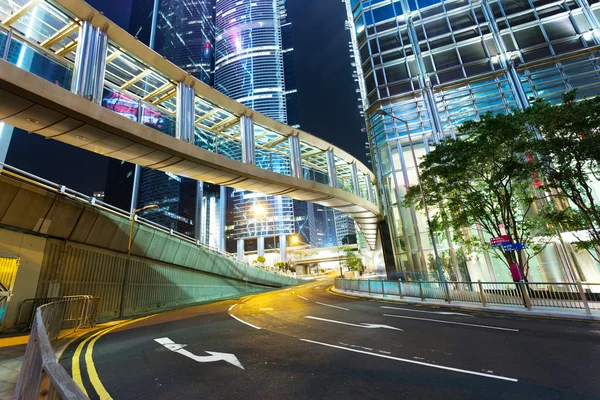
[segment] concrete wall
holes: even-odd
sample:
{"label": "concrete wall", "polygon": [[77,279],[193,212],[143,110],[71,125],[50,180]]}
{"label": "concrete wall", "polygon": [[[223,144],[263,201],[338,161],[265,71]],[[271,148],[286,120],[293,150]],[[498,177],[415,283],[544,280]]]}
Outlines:
{"label": "concrete wall", "polygon": [[24,299],[35,298],[46,244],[46,238],[22,233],[4,229],[0,229],[0,255],[5,256],[16,256],[20,258],[20,263],[12,290],[13,294],[6,305],[4,317],[2,324],[2,329],[13,325],[18,313],[18,307]]}
{"label": "concrete wall", "polygon": [[[12,326],[18,311],[18,306],[24,299],[82,294],[101,296],[101,318],[108,319],[118,315],[124,283],[129,217],[97,208],[82,201],[18,181],[3,174],[0,178],[0,255],[17,256],[21,258],[11,298],[7,308],[4,327]],[[278,287],[303,283],[300,279],[276,274],[250,266],[235,259],[202,247],[149,226],[136,223],[134,231],[128,290],[124,314],[131,315],[246,294],[246,275],[248,279],[248,292],[259,292]]]}

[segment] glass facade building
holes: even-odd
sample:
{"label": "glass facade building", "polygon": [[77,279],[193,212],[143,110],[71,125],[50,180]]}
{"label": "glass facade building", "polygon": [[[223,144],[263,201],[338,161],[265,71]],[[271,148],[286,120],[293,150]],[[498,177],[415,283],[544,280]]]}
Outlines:
{"label": "glass facade building", "polygon": [[[458,126],[468,120],[477,120],[484,112],[506,113],[516,108],[527,107],[533,99],[542,97],[552,102],[559,102],[564,91],[576,88],[580,97],[597,95],[600,86],[599,31],[600,5],[596,0],[482,0],[478,1],[454,0],[439,2],[412,0],[346,0],[346,8],[351,31],[354,55],[374,167],[379,180],[381,197],[394,251],[395,267],[388,265],[388,272],[405,271],[428,275],[432,246],[424,216],[399,206],[407,186],[417,184],[417,177],[404,124],[375,112],[379,109],[408,122],[417,158],[427,153],[432,145],[446,137],[454,136]],[[472,280],[511,280],[507,269],[487,254],[455,257],[460,250],[450,241],[440,241],[441,251],[450,253],[454,260],[463,259]],[[568,279],[565,266],[561,261],[559,244],[553,244],[537,257],[531,270],[531,279],[552,281]],[[589,280],[598,279],[598,268],[586,255],[576,254],[583,277]]]}
{"label": "glass facade building", "polygon": [[[215,74],[214,87],[218,90],[248,107],[283,123],[288,121],[281,22],[282,9],[285,12],[285,2],[274,0],[219,0],[216,5]],[[295,232],[293,199],[234,190],[233,195],[234,218],[233,229],[228,236],[233,240],[282,235],[291,235]],[[275,157],[269,152],[256,148],[255,162],[258,167],[272,170],[289,175],[291,166],[287,157]],[[255,135],[258,139],[261,134],[255,127]]]}

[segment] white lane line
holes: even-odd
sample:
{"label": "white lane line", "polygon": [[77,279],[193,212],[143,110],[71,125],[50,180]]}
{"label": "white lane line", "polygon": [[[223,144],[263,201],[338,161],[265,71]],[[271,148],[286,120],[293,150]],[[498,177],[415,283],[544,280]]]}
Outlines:
{"label": "white lane line", "polygon": [[506,328],[494,326],[490,326],[474,324],[456,322],[440,320],[424,318],[411,317],[407,316],[393,315],[387,314],[383,314],[384,316],[398,318],[427,321],[432,322],[459,325],[475,327],[489,329],[507,331],[515,332],[519,332],[519,329]]}
{"label": "white lane line", "polygon": [[303,299],[307,301],[310,301],[308,299],[300,295],[297,295],[298,297]]}
{"label": "white lane line", "polygon": [[370,324],[366,323],[356,324],[339,321],[310,316],[305,316],[304,318],[327,322],[339,324],[370,329],[374,329],[379,328],[403,331],[403,329],[398,328],[386,325],[376,324]]}
{"label": "white lane line", "polygon": [[415,312],[426,313],[430,313],[442,315],[455,315],[462,316],[473,317],[472,315],[454,312],[438,311],[429,311],[412,309],[395,307],[385,306],[381,306],[381,308],[388,309],[399,310]]}
{"label": "white lane line", "polygon": [[243,303],[251,299],[251,297],[249,297],[247,298],[243,300],[242,299],[242,303]]}
{"label": "white lane line", "polygon": [[295,291],[292,291],[292,294],[295,294]]}
{"label": "white lane line", "polygon": [[466,374],[481,376],[483,377],[514,382],[518,382],[518,379],[507,377],[494,375],[473,371],[439,365],[418,361],[390,356],[389,355],[374,353],[366,351],[349,348],[305,339],[300,339],[300,341],[316,344],[320,345],[344,350],[379,357],[403,362],[413,364],[434,368],[450,371]]}
{"label": "white lane line", "polygon": [[337,306],[327,304],[318,302],[315,303],[318,304],[329,307],[340,309],[344,310],[349,311],[349,309]]}
{"label": "white lane line", "polygon": [[260,308],[260,311],[272,311],[275,309],[271,308]]}
{"label": "white lane line", "polygon": [[234,315],[233,314],[229,314],[230,316],[238,321],[255,329],[259,329],[257,330],[263,329],[259,327],[242,320]]}
{"label": "white lane line", "polygon": [[285,289],[283,290],[285,291],[289,291],[291,289],[289,288]]}
{"label": "white lane line", "polygon": [[318,287],[314,287],[314,289],[320,289],[320,286],[316,286]]}
{"label": "white lane line", "polygon": [[237,304],[237,303],[229,307],[228,311],[231,311]]}

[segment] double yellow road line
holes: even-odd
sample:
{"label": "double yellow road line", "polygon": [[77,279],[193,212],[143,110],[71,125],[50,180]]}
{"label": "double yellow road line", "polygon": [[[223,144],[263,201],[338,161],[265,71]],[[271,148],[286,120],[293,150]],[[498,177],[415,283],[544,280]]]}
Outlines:
{"label": "double yellow road line", "polygon": [[154,315],[148,316],[132,320],[104,329],[89,336],[78,345],[72,359],[72,376],[75,382],[88,397],[90,397],[83,383],[81,372],[80,358],[85,346],[89,343],[85,352],[85,363],[84,368],[86,368],[91,383],[94,390],[101,400],[112,400],[112,398],[100,380],[95,366],[93,360],[92,354],[94,345],[99,338],[112,331],[137,322],[153,317]]}

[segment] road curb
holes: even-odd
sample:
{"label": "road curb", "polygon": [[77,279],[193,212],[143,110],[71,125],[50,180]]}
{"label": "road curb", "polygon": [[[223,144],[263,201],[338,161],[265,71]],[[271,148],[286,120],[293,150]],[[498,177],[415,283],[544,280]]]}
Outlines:
{"label": "road curb", "polygon": [[600,315],[575,315],[568,313],[549,312],[533,310],[529,311],[513,309],[508,309],[496,307],[485,307],[457,304],[449,304],[445,303],[431,302],[401,298],[396,299],[391,296],[387,298],[377,297],[367,294],[344,291],[331,286],[326,292],[334,295],[359,299],[366,299],[380,302],[404,304],[414,304],[430,306],[458,310],[484,312],[498,314],[522,316],[528,317],[549,319],[578,321],[585,322],[600,322]]}

